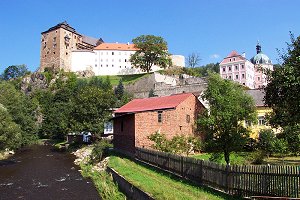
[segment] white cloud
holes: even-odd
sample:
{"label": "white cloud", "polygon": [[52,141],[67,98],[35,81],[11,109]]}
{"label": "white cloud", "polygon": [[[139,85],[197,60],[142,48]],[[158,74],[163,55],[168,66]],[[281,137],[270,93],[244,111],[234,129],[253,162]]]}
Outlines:
{"label": "white cloud", "polygon": [[217,54],[214,54],[210,55],[211,60],[212,59],[216,59],[220,57],[221,56]]}

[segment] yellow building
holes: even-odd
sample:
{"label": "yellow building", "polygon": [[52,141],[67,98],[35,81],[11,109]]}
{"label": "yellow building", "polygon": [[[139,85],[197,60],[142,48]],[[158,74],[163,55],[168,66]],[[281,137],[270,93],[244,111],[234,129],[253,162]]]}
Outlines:
{"label": "yellow building", "polygon": [[[250,138],[257,139],[259,135],[259,131],[263,129],[270,129],[271,127],[266,124],[266,115],[271,112],[272,112],[272,109],[269,107],[265,106],[264,101],[264,97],[265,95],[263,89],[253,89],[245,91],[251,96],[252,96],[255,102],[257,114],[257,124],[248,124],[246,121],[245,125],[249,127],[251,130]],[[274,128],[274,132],[277,132],[276,128],[275,130]]]}

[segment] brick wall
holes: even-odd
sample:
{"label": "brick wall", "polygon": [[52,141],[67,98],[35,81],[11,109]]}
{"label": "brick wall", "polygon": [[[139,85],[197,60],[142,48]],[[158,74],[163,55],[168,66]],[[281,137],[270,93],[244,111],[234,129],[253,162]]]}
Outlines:
{"label": "brick wall", "polygon": [[[135,132],[135,128],[134,123],[135,125],[134,119],[135,121],[135,116],[134,114],[130,114],[128,115],[127,115],[117,118],[114,119],[114,137],[113,141],[114,147],[115,148],[122,150],[128,151],[129,152],[134,153],[135,149],[135,138],[134,134]],[[121,125],[123,121],[123,132],[121,129]]]}
{"label": "brick wall", "polygon": [[[195,122],[197,117],[200,111],[204,108],[194,95],[192,95],[176,107],[176,109],[162,111],[162,122],[158,122],[158,111],[153,111],[137,113],[135,115],[135,145],[138,147],[142,147],[147,148],[151,147],[152,142],[146,137],[158,131],[167,135],[168,140],[176,135],[195,135],[199,134],[195,132],[195,127],[196,129]],[[189,115],[190,121],[188,123],[187,119],[187,115]]]}

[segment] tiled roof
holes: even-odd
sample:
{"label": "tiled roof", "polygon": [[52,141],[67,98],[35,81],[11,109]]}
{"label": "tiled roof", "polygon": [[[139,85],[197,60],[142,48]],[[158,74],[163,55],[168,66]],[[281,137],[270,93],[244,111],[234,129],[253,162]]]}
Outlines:
{"label": "tiled roof", "polygon": [[[242,56],[235,51],[233,50],[228,56],[221,61],[220,65],[229,63],[234,62],[241,61],[245,61],[246,59],[246,58]],[[234,59],[234,60],[232,59],[233,57]]]}
{"label": "tiled roof", "polygon": [[101,39],[98,39],[91,37],[83,35],[82,37],[82,41],[85,43],[89,44],[95,47],[101,43],[102,42],[104,41],[100,38]]}
{"label": "tiled roof", "polygon": [[261,89],[253,89],[245,91],[254,99],[255,104],[257,107],[261,107],[265,106],[264,102],[264,98],[265,94],[263,90]]}
{"label": "tiled roof", "polygon": [[182,102],[192,95],[195,96],[191,93],[181,93],[183,94],[178,94],[170,96],[158,97],[147,98],[141,99],[135,99],[131,101],[114,112],[117,113],[131,113],[147,111],[156,110],[170,109],[175,108]]}
{"label": "tiled roof", "polygon": [[103,43],[94,48],[94,50],[137,50],[137,48],[133,45],[135,44],[131,44],[115,43]]}
{"label": "tiled roof", "polygon": [[42,32],[42,34],[45,33],[55,30],[59,28],[64,28],[64,29],[69,31],[73,33],[75,33],[79,35],[74,28],[69,25],[66,21],[63,22],[58,24],[50,28],[46,31]]}

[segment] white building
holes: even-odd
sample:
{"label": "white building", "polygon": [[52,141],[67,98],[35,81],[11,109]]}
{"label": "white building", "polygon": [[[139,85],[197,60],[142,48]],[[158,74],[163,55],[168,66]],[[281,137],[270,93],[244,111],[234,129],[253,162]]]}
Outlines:
{"label": "white building", "polygon": [[[135,48],[134,44],[114,43],[102,43],[93,49],[93,51],[72,51],[72,58],[71,71],[75,72],[87,70],[91,70],[97,75],[118,75],[135,74],[142,73],[141,69],[134,68],[131,64],[130,60],[130,56],[135,53],[137,49]],[[184,57],[179,55],[171,56],[172,60],[174,66],[179,66],[184,67]],[[153,66],[151,71],[157,71],[161,69],[159,66]]]}
{"label": "white building", "polygon": [[260,44],[258,43],[256,47],[257,53],[254,57],[252,57],[250,61],[246,59],[245,54],[239,55],[236,51],[232,51],[228,56],[224,58],[220,64],[220,74],[223,79],[229,79],[237,82],[241,84],[246,86],[251,89],[260,88],[263,86],[267,85],[266,75],[261,71],[264,69],[268,69],[273,70],[273,66],[271,61],[266,55],[262,53]]}

